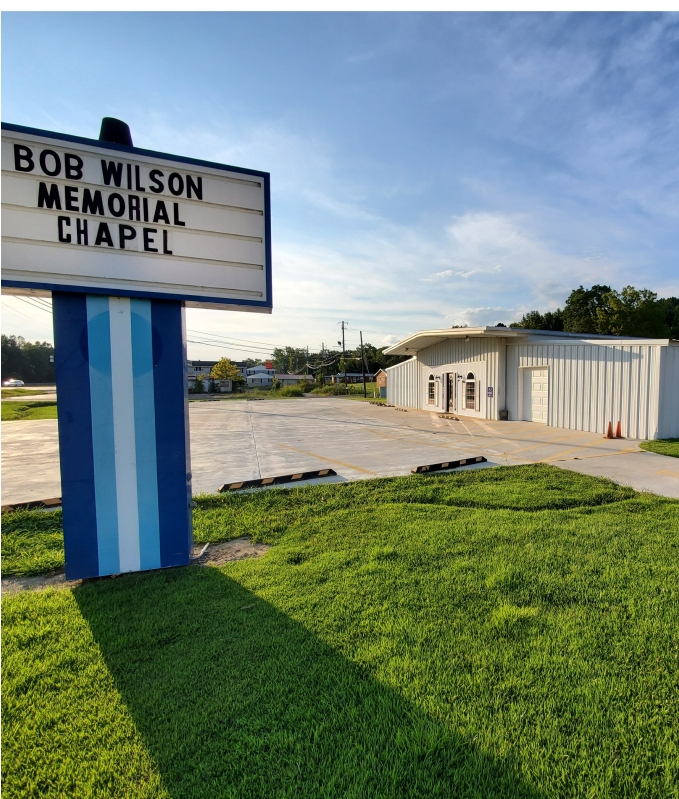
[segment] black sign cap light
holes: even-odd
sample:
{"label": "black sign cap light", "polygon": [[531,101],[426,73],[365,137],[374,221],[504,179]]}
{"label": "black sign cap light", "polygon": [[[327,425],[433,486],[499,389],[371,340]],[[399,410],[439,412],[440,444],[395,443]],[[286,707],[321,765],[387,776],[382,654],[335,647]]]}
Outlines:
{"label": "black sign cap light", "polygon": [[131,134],[129,126],[124,122],[118,119],[109,117],[104,117],[102,121],[99,140],[122,145],[133,146]]}

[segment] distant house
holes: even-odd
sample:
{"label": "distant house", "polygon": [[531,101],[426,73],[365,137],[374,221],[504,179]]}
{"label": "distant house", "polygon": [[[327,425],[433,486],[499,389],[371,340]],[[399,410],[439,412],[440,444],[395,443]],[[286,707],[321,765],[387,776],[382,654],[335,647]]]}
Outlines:
{"label": "distant house", "polygon": [[275,369],[260,365],[247,368],[246,377],[247,385],[251,387],[268,387],[272,386],[275,373]]}
{"label": "distant house", "polygon": [[375,376],[376,385],[381,397],[386,398],[387,384],[387,373],[384,369],[379,369]]}
{"label": "distant house", "polygon": [[[193,389],[198,375],[202,375],[205,388],[222,392],[230,392],[232,389],[232,380],[214,380],[209,377],[213,367],[219,362],[217,361],[198,361],[187,361],[187,376],[189,389]],[[247,369],[245,362],[241,362],[231,361],[238,368],[241,375],[245,378],[245,373]]]}
{"label": "distant house", "polygon": [[[350,384],[355,383],[363,383],[363,373],[343,373],[330,376],[329,382],[326,377],[326,382],[339,383],[344,381],[346,376],[346,382]],[[367,382],[374,382],[375,374],[366,372],[365,377]]]}
{"label": "distant house", "polygon": [[305,374],[307,375],[295,374],[278,373],[273,377],[283,386],[296,385],[302,382],[313,382],[314,379],[313,375]]}

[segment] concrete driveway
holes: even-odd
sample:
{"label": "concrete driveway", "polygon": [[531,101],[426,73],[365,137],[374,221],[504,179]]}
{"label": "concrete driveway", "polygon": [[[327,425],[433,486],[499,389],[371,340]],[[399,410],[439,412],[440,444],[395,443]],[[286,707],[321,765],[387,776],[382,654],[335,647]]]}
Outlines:
{"label": "concrete driveway", "polygon": [[[416,466],[479,455],[486,456],[490,465],[542,462],[584,473],[607,477],[640,490],[679,498],[679,460],[642,451],[634,439],[606,440],[599,434],[585,433],[526,422],[500,422],[463,418],[458,421],[442,419],[439,414],[420,411],[403,411],[342,398],[312,398],[283,400],[191,402],[190,408],[193,485],[195,492],[214,492],[223,483],[331,467],[338,473],[337,481],[408,474]],[[5,422],[2,428],[2,504],[10,504],[60,495],[58,460],[57,423],[53,420]]]}

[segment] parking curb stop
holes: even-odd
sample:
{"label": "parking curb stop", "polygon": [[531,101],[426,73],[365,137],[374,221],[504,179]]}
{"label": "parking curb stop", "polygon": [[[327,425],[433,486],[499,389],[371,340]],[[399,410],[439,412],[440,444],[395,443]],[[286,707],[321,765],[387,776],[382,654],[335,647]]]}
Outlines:
{"label": "parking curb stop", "polygon": [[461,466],[474,464],[483,462],[487,462],[487,457],[479,456],[469,458],[416,467],[411,470],[411,473],[416,474],[438,471],[458,468]]}

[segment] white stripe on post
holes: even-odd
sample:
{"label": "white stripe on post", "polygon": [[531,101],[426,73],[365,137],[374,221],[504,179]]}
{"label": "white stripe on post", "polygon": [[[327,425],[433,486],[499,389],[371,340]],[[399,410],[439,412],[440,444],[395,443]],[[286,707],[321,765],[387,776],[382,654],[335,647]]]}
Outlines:
{"label": "white stripe on post", "polygon": [[111,339],[111,361],[115,455],[115,467],[117,490],[119,557],[121,573],[140,570],[140,552],[136,462],[131,317],[130,299],[121,297],[109,297],[109,304]]}

